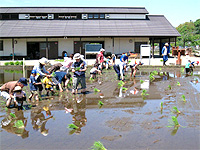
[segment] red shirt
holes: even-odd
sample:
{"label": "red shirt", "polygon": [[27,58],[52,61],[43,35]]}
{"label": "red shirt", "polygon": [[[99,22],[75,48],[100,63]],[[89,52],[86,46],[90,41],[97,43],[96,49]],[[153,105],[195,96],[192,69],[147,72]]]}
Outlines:
{"label": "red shirt", "polygon": [[104,62],[104,57],[102,52],[101,51],[98,55],[98,58],[100,58],[100,63]]}

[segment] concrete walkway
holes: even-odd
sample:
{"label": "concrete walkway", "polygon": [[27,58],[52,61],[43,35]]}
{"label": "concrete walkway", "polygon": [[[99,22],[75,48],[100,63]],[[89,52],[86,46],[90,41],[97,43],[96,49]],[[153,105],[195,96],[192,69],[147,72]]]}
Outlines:
{"label": "concrete walkway", "polygon": [[[161,62],[162,58],[150,58],[152,59],[146,58],[142,58],[141,62],[144,63],[144,66],[162,66],[163,64],[163,62]],[[186,64],[188,60],[195,61],[200,61],[200,57],[193,57],[181,56],[182,62],[181,66],[185,66],[185,64]],[[173,57],[175,58],[169,58],[167,62],[166,61],[166,65],[172,66],[176,66],[176,63],[177,57]],[[34,66],[38,60],[25,60],[25,65],[28,66]],[[95,59],[87,59],[85,60],[87,64],[88,65],[93,65],[95,63]],[[10,62],[12,60],[8,60],[4,61],[0,61],[0,66],[4,66],[5,61],[6,62]],[[50,63],[53,64],[57,63],[60,61],[50,60]],[[137,63],[138,61],[139,63],[140,59],[135,59]],[[115,60],[118,61],[119,61],[119,59]],[[131,60],[133,59],[128,59]],[[20,61],[22,60],[17,60]]]}

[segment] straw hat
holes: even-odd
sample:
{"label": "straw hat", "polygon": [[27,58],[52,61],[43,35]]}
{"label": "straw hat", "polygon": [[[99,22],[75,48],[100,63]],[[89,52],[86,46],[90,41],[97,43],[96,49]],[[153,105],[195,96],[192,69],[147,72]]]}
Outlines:
{"label": "straw hat", "polygon": [[43,65],[47,64],[49,62],[47,58],[44,57],[40,59],[39,62],[40,63]]}
{"label": "straw hat", "polygon": [[76,53],[73,58],[73,59],[77,60],[75,59],[80,59],[81,57],[82,56],[78,53]]}
{"label": "straw hat", "polygon": [[19,86],[16,86],[13,91],[19,91],[23,89]]}
{"label": "straw hat", "polygon": [[165,46],[169,46],[169,44],[167,43],[165,43]]}

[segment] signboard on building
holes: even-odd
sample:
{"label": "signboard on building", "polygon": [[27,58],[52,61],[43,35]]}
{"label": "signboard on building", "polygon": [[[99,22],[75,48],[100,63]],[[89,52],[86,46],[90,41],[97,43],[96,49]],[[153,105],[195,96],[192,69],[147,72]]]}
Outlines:
{"label": "signboard on building", "polygon": [[86,44],[85,47],[85,52],[88,54],[94,54],[98,53],[101,48],[102,48],[102,44]]}

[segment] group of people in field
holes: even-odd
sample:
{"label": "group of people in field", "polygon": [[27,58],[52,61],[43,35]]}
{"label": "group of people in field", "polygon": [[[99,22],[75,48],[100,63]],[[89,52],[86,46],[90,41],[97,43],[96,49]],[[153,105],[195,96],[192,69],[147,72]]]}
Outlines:
{"label": "group of people in field", "polygon": [[[26,93],[22,90],[24,86],[27,86],[29,81],[30,92],[30,96],[27,97],[28,101],[39,101],[42,94],[43,89],[45,89],[47,97],[48,96],[55,93],[55,88],[61,92],[63,92],[64,88],[68,91],[68,84],[71,80],[73,81],[72,88],[72,94],[76,94],[78,92],[78,88],[79,82],[81,85],[81,93],[86,94],[86,84],[85,75],[87,68],[87,64],[85,60],[83,55],[76,53],[77,54],[72,54],[68,56],[64,54],[64,62],[51,65],[49,68],[44,68],[49,64],[49,60],[44,57],[40,59],[34,66],[31,72],[30,78],[28,82],[26,78],[21,78],[17,81],[11,81],[4,84],[0,87],[0,96],[3,96],[6,100],[6,106],[9,107],[11,106],[11,101],[14,100],[14,107],[18,107],[18,109],[22,109],[23,103],[26,99]],[[91,70],[90,71],[90,78],[96,78],[97,74],[101,75],[104,68],[109,69],[112,65],[118,77],[118,80],[125,80],[124,75],[127,69],[128,63],[128,59],[129,53],[123,53],[119,61],[116,61],[116,56],[113,54],[105,58],[104,55],[105,49],[101,48],[99,52],[96,57],[96,61]],[[137,70],[139,69],[136,67],[143,64],[141,62],[137,63],[134,61],[129,62],[131,70],[131,75],[135,76]],[[71,72],[73,75],[72,77]]]}

